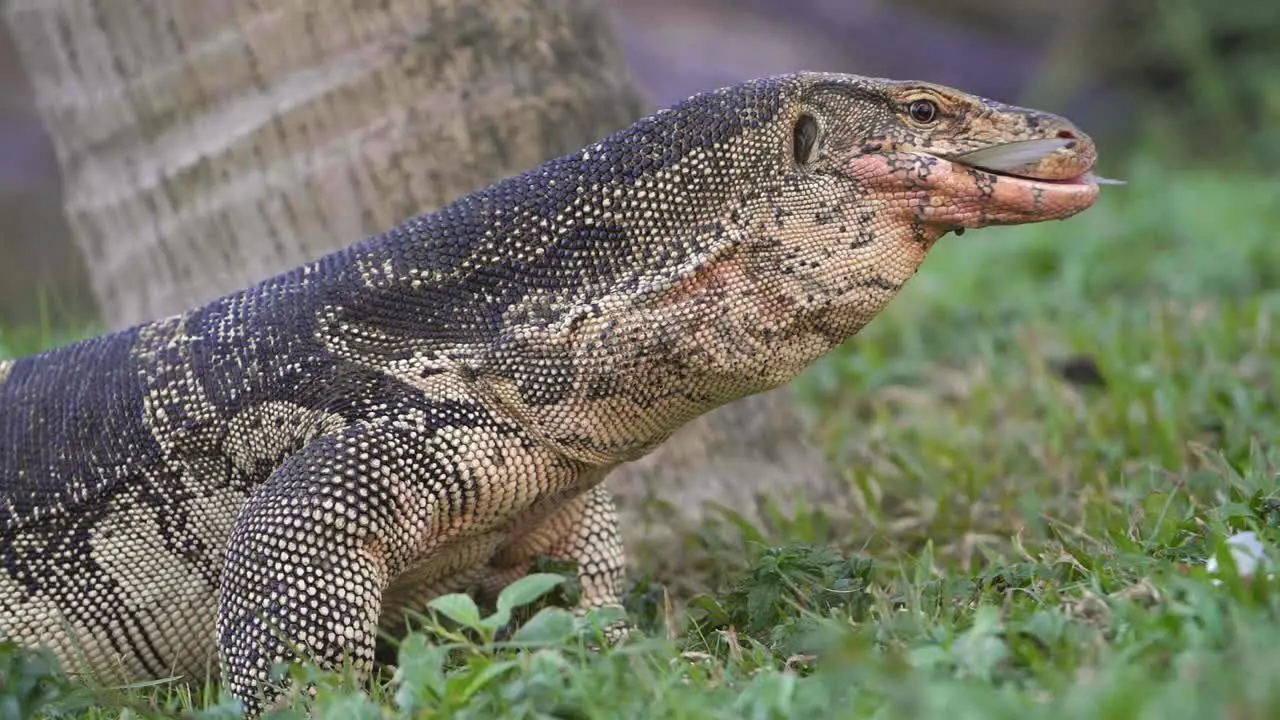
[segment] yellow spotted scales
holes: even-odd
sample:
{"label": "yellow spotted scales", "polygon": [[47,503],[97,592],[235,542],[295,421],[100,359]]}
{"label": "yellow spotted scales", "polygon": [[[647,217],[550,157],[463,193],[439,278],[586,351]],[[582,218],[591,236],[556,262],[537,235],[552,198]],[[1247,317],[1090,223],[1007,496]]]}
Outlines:
{"label": "yellow spotted scales", "polygon": [[[643,456],[684,423],[725,403],[781,385],[868,323],[917,271],[935,241],[952,230],[1066,218],[1089,207],[1097,196],[1092,141],[1064,119],[922,83],[805,72],[754,81],[691,98],[592,145],[277,277],[184,314],[0,365],[0,636],[53,649],[69,668],[112,682],[220,671],[252,715],[280,691],[266,680],[273,663],[304,657],[330,667],[350,657],[362,671],[372,666],[377,629],[393,629],[434,595],[476,585],[495,591],[548,555],[577,563],[584,608],[618,605],[625,565],[613,505],[601,482],[617,464]],[[1021,143],[1016,168],[1001,147]]]}

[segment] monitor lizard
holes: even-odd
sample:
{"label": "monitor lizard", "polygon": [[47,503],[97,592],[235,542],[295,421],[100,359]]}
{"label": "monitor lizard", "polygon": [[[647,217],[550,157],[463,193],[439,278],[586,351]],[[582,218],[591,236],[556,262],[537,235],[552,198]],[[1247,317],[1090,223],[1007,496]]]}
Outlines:
{"label": "monitor lizard", "polygon": [[436,595],[470,585],[500,589],[544,556],[576,562],[584,609],[618,605],[625,563],[613,505],[602,481],[612,468],[645,455],[683,424],[728,402],[778,387],[866,325],[905,286],[941,236],[971,228],[1064,219],[1092,206],[1099,192],[1093,141],[1063,117],[988,100],[929,83],[807,72],[756,80],[694,96],[590,145],[285,273],[182,313],[0,365],[0,637],[52,648],[68,667],[107,680],[203,675],[214,662],[251,716],[281,690],[268,676],[274,663],[304,658],[331,667],[349,658],[359,671],[372,665],[376,634]]}

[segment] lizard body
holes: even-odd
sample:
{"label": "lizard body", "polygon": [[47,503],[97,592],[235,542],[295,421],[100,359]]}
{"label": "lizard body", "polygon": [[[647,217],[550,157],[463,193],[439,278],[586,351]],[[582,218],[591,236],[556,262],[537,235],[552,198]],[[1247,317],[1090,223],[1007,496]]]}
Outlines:
{"label": "lizard body", "polygon": [[[372,663],[375,633],[435,595],[475,583],[500,588],[544,555],[577,562],[585,608],[618,604],[624,561],[612,503],[601,482],[616,465],[642,457],[683,424],[730,401],[778,387],[869,322],[913,276],[935,242],[950,230],[1066,218],[1093,204],[1093,142],[1064,119],[922,83],[801,72],[697,95],[592,145],[249,288],[182,314],[0,365],[0,636],[53,647],[66,664],[110,680],[201,675],[219,659],[231,690],[254,713],[276,692],[266,681],[271,664],[303,657],[331,666],[350,656],[361,669]],[[948,159],[1027,139],[1059,143],[1010,172],[983,169]]]}

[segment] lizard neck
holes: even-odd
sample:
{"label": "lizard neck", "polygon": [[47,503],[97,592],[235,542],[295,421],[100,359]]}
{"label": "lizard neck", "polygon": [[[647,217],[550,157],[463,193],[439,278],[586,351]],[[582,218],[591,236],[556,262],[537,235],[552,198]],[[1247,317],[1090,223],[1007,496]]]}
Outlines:
{"label": "lizard neck", "polygon": [[823,272],[784,273],[788,264],[797,261],[782,250],[796,245],[759,235],[721,236],[722,243],[691,257],[664,280],[618,292],[572,308],[555,323],[516,330],[508,343],[495,345],[473,374],[486,393],[544,441],[579,461],[601,465],[633,460],[649,452],[683,424],[726,403],[783,385],[867,324],[897,293],[920,266],[933,242],[906,228],[881,233],[867,246],[817,242],[806,247],[840,248],[822,255]]}
{"label": "lizard neck", "polygon": [[727,219],[658,228],[658,234],[626,232],[628,217],[612,223],[522,223],[520,233],[493,207],[463,204],[352,248],[315,273],[331,286],[317,310],[317,338],[335,355],[423,387],[423,379],[441,376],[514,419],[532,435],[576,461],[606,467],[644,455],[686,422],[725,403],[782,385],[870,321],[916,271],[936,236],[922,237],[907,224],[881,223],[877,233],[858,240],[843,224],[779,226],[768,209]]}

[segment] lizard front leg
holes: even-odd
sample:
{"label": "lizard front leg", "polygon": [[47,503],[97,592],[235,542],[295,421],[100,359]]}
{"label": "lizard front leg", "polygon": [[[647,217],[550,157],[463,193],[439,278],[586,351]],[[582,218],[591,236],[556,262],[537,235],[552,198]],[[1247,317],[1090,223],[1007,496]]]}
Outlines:
{"label": "lizard front leg", "polygon": [[[614,502],[606,485],[598,484],[523,532],[517,532],[491,561],[482,585],[486,594],[494,597],[508,584],[527,574],[538,557],[576,563],[581,594],[576,611],[581,614],[591,609],[622,606],[621,596],[625,579],[625,556]],[[620,623],[608,628],[608,638],[615,641],[627,631],[626,624]]]}
{"label": "lizard front leg", "polygon": [[505,538],[504,528],[518,526],[524,512],[566,492],[580,478],[579,469],[536,445],[515,427],[488,413],[482,406],[455,401],[406,410],[394,409],[382,418],[358,423],[318,439],[285,461],[247,502],[232,530],[220,589],[219,640],[224,670],[231,691],[255,715],[283,689],[268,682],[274,664],[307,659],[330,669],[349,659],[359,674],[372,669],[380,615],[386,610],[389,592],[408,583],[421,587],[441,587],[451,579],[479,573]]}
{"label": "lizard front leg", "polygon": [[372,664],[376,624],[389,571],[386,540],[393,530],[393,504],[385,482],[370,482],[374,469],[368,457],[395,444],[375,441],[372,453],[363,452],[374,439],[352,431],[318,439],[287,460],[251,498],[233,526],[220,585],[218,635],[223,672],[231,694],[244,702],[247,716],[255,716],[283,690],[283,685],[269,685],[271,669],[278,663],[308,660],[333,669],[349,658],[358,672],[367,671]]}

